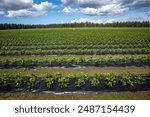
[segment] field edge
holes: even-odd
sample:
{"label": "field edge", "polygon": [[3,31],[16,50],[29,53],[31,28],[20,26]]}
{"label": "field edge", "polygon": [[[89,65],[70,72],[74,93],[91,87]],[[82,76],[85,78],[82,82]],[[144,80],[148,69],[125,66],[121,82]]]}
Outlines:
{"label": "field edge", "polygon": [[79,93],[77,96],[76,93],[57,94],[48,93],[50,94],[42,93],[18,93],[20,92],[16,93],[0,93],[0,100],[150,100],[150,90],[146,91],[144,91],[130,92],[126,91],[128,92],[104,92],[88,93],[82,93],[84,94]]}

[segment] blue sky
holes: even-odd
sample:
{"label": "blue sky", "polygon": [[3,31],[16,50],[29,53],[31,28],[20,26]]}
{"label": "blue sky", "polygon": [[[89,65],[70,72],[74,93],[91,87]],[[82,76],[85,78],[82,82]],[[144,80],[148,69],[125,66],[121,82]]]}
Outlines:
{"label": "blue sky", "polygon": [[28,24],[45,24],[62,23],[83,22],[105,23],[110,22],[108,23],[119,21],[150,21],[150,0],[0,0],[0,23],[7,23]]}

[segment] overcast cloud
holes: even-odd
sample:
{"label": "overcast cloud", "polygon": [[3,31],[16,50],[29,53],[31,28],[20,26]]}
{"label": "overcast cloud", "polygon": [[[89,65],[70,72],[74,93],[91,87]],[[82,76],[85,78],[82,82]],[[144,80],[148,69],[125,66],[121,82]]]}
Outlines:
{"label": "overcast cloud", "polygon": [[[129,8],[137,8],[150,6],[150,0],[61,0],[65,7],[66,4],[68,6],[63,9],[66,9],[70,4],[70,6],[74,4],[78,6],[78,11],[79,11],[84,14],[89,15],[111,15],[120,14],[129,10]],[[62,11],[65,13],[67,13],[64,10]],[[73,11],[74,11],[73,8],[71,8],[72,10]],[[71,12],[73,13],[75,12],[73,12]]]}
{"label": "overcast cloud", "polygon": [[40,4],[36,4],[32,1],[34,0],[0,0],[0,8],[1,10],[0,15],[4,15],[4,11],[8,12],[5,15],[5,17],[15,18],[24,17],[33,17],[43,15],[46,13],[46,9],[49,8],[51,9],[52,8],[58,7],[57,6],[53,4],[48,2],[49,1],[41,2]]}

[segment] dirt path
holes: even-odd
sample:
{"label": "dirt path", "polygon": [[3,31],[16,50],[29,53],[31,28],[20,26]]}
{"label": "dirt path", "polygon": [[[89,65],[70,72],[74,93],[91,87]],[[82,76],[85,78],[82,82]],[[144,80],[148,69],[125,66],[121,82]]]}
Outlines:
{"label": "dirt path", "polygon": [[63,73],[61,74],[67,75],[72,72],[76,74],[79,74],[80,72],[89,73],[87,74],[92,75],[98,72],[105,74],[112,72],[116,73],[117,75],[120,74],[124,73],[125,72],[129,72],[135,74],[143,74],[150,73],[150,68],[149,66],[141,67],[137,67],[132,66],[128,67],[101,67],[103,68],[99,67],[83,67],[67,68],[56,67],[42,68],[38,67],[30,69],[31,68],[23,68],[15,69],[17,68],[11,69],[0,69],[0,73],[17,73],[15,72],[19,73],[19,72],[23,74],[33,74],[31,73],[35,74],[40,75],[47,73],[53,73],[51,74],[58,72]]}

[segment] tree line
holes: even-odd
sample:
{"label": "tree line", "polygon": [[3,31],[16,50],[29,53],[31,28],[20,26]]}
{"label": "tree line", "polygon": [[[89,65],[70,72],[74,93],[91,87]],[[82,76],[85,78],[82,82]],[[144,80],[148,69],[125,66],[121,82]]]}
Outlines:
{"label": "tree line", "polygon": [[84,23],[72,23],[56,24],[49,24],[45,25],[43,24],[33,24],[35,25],[29,24],[12,24],[10,23],[0,24],[0,28],[1,30],[4,29],[26,29],[41,28],[65,28],[80,27],[150,27],[150,21],[145,21],[141,22],[122,22],[106,23],[99,23],[101,24],[97,23],[86,22]]}

